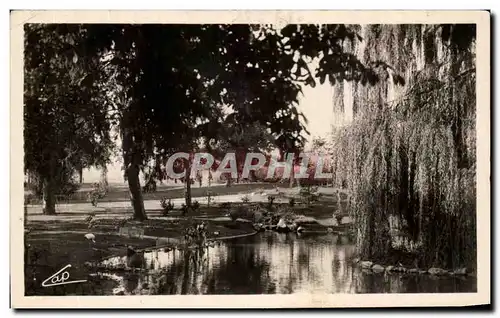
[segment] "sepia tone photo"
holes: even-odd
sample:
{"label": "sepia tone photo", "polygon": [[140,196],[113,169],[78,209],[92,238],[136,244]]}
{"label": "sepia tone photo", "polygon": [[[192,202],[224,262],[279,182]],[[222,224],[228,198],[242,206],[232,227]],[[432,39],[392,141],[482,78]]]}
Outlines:
{"label": "sepia tone photo", "polygon": [[[12,172],[11,245],[17,247],[11,256],[14,307],[122,307],[126,306],[171,307],[269,307],[353,307],[378,306],[486,304],[490,302],[489,111],[489,14],[485,12],[326,12],[321,13],[280,12],[212,12],[151,14],[108,12],[12,12]],[[222,295],[239,299],[231,304]]]}

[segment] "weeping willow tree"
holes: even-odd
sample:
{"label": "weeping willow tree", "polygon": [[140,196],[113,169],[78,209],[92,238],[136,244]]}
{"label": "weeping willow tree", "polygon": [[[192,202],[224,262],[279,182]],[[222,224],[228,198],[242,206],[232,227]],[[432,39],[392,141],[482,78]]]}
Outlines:
{"label": "weeping willow tree", "polygon": [[334,152],[335,182],[339,185],[347,185],[351,194],[351,212],[356,225],[358,254],[365,259],[383,262],[395,255],[404,255],[404,260],[422,268],[435,266],[447,268],[476,267],[476,160],[475,121],[476,117],[475,74],[475,27],[471,25],[373,25],[364,28],[365,46],[357,50],[367,58],[383,58],[398,72],[405,75],[405,85],[402,90],[384,82],[373,88],[363,88],[355,85],[349,88],[353,98],[348,106],[345,97],[341,102],[343,108],[351,107],[354,120],[336,132]]}

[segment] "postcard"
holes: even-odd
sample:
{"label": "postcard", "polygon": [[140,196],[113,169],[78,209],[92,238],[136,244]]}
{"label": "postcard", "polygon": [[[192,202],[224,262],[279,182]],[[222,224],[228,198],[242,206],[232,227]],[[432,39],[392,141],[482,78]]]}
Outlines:
{"label": "postcard", "polygon": [[486,11],[11,11],[11,306],[15,308],[297,308],[445,306],[487,305],[491,303],[490,262],[490,13]]}

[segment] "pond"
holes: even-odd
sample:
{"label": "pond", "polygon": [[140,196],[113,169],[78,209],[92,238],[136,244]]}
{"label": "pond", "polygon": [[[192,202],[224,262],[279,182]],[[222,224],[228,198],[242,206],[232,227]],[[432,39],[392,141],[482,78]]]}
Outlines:
{"label": "pond", "polygon": [[[331,234],[325,235],[302,235],[265,232],[258,235],[221,242],[213,247],[195,252],[168,251],[160,250],[145,253],[147,271],[141,272],[100,272],[91,274],[89,284],[99,283],[99,293],[115,295],[222,294],[275,294],[308,293],[434,293],[475,292],[477,287],[475,277],[437,277],[429,275],[400,274],[394,273],[377,274],[363,272],[352,264],[354,245],[347,238]],[[125,264],[125,258],[116,257],[105,260],[106,264]],[[116,282],[103,284],[103,281]]]}

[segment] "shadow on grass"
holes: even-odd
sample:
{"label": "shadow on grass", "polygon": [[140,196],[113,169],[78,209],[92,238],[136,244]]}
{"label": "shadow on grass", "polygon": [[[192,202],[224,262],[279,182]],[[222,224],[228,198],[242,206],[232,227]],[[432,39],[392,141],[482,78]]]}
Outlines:
{"label": "shadow on grass", "polygon": [[27,237],[26,241],[30,245],[25,251],[25,295],[101,295],[103,290],[108,290],[115,282],[111,280],[101,279],[91,284],[85,282],[81,283],[47,287],[42,287],[42,282],[69,264],[71,267],[67,270],[70,275],[68,281],[79,280],[91,280],[90,271],[83,265],[87,261],[96,261],[105,257],[116,255],[123,256],[126,252],[126,246],[131,245],[142,248],[154,245],[156,240],[129,238],[111,234],[96,236],[96,243],[92,244],[82,235],[69,232],[62,234],[39,234]]}

